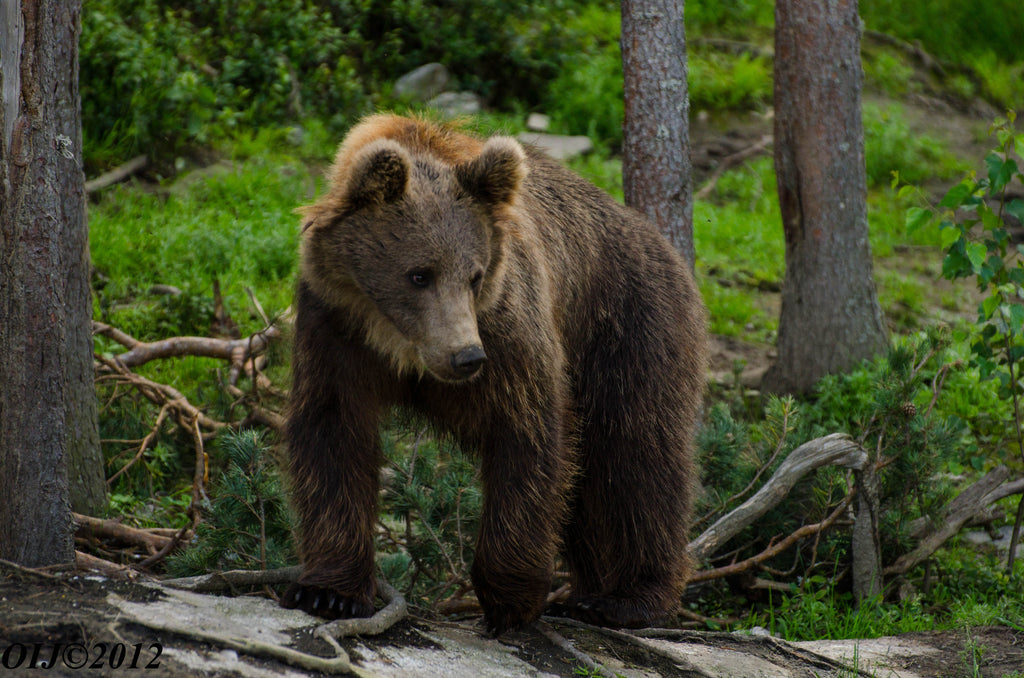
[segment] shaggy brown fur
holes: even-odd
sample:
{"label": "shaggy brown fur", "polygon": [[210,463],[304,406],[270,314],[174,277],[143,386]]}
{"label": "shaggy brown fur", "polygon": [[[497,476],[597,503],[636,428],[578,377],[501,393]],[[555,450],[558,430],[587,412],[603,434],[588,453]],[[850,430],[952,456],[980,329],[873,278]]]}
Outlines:
{"label": "shaggy brown fur", "polygon": [[326,617],[366,616],[372,612],[380,420],[395,405],[413,408],[480,458],[484,493],[483,516],[472,576],[489,631],[496,633],[535,620],[541,614],[560,546],[574,579],[570,612],[588,621],[613,626],[644,626],[673,610],[687,575],[686,532],[694,478],[691,449],[706,373],[704,309],[688,268],[653,225],[542,154],[501,136],[483,141],[431,123],[392,116],[374,116],[353,128],[338,152],[325,196],[307,209],[297,310],[292,400],[287,430],[294,504],[300,519],[304,575],[281,602]]}

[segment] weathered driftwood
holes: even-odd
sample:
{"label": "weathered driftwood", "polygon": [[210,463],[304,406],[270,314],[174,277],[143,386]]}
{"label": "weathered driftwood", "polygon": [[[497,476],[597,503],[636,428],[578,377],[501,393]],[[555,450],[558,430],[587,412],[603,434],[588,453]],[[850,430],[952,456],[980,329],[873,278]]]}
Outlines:
{"label": "weathered driftwood", "polygon": [[883,570],[884,576],[892,576],[904,574],[926,560],[944,543],[955,534],[974,517],[987,511],[988,507],[1004,497],[1024,493],[1024,477],[1006,483],[1011,474],[1007,467],[1000,465],[963,491],[947,507],[944,519],[930,532],[922,538],[914,550],[904,555]]}
{"label": "weathered driftwood", "polygon": [[303,569],[299,566],[295,566],[268,570],[233,570],[189,577],[161,580],[161,585],[177,589],[200,593],[223,592],[239,586],[268,585],[291,583],[297,580]]}
{"label": "weathered driftwood", "polygon": [[862,469],[867,460],[867,454],[848,434],[837,433],[809,441],[792,451],[761,489],[740,506],[721,518],[690,543],[689,548],[690,554],[698,561],[705,560],[730,539],[782,501],[805,474],[822,466],[833,464],[852,469]]}

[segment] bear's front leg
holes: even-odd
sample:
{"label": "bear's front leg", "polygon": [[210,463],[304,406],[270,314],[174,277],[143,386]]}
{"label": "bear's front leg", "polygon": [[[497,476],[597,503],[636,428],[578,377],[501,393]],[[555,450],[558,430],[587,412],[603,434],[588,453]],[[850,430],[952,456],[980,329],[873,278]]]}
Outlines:
{"label": "bear's front leg", "polygon": [[366,617],[374,612],[375,576],[373,530],[377,515],[378,476],[382,457],[378,432],[384,379],[373,369],[377,362],[363,347],[350,341],[336,316],[302,285],[298,293],[291,398],[286,434],[292,503],[299,521],[299,549],[304,569],[302,576],[281,598],[282,607],[299,609],[326,618]]}
{"label": "bear's front leg", "polygon": [[550,588],[572,469],[571,453],[564,439],[562,416],[554,415],[546,422],[538,422],[538,429],[528,430],[521,425],[531,423],[528,416],[506,429],[496,431],[484,448],[482,464],[484,503],[479,540],[472,570],[472,579],[477,596],[484,610],[486,629],[493,635],[531,623],[542,614]]}

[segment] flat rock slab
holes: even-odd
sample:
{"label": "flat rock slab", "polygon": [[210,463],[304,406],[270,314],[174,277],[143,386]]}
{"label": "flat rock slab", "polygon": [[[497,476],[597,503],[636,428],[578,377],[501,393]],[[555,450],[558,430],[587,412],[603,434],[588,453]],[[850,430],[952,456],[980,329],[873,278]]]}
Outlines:
{"label": "flat rock slab", "polygon": [[[341,639],[340,646],[347,652],[358,675],[387,677],[430,676],[457,678],[540,678],[574,676],[592,660],[605,674],[628,678],[695,677],[850,677],[855,664],[868,675],[911,678],[961,674],[997,678],[1024,670],[1024,633],[1004,627],[986,627],[960,631],[912,634],[871,640],[788,643],[768,637],[666,630],[629,633],[591,628],[552,618],[538,626],[492,639],[483,634],[476,617],[456,622],[402,621],[381,635]],[[136,647],[140,648],[137,669],[150,664],[146,676],[240,676],[261,678],[321,675],[338,668],[335,649],[314,634],[321,621],[299,612],[283,610],[267,598],[214,596],[179,591],[152,584],[115,582],[98,577],[41,577],[0,568],[0,654],[11,668],[27,669],[35,646],[40,645],[40,657],[56,656],[54,668],[78,669],[87,655],[88,675],[122,676]],[[295,657],[311,657],[323,663],[320,669],[300,669]],[[977,668],[967,664],[971,647],[980,649]],[[113,667],[115,651],[128,656]]]}

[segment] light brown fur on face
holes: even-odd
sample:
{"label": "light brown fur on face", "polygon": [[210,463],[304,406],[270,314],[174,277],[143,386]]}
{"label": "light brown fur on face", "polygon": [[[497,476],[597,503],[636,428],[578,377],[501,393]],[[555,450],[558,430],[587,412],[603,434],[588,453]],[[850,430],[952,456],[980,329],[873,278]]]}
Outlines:
{"label": "light brown fur on face", "polygon": [[483,141],[444,126],[395,116],[373,116],[354,127],[338,151],[324,196],[305,209],[293,368],[293,388],[287,431],[294,504],[300,520],[304,576],[281,603],[328,617],[364,616],[372,611],[379,425],[393,406],[414,409],[480,459],[485,504],[472,575],[488,629],[495,633],[535,620],[542,612],[557,552],[561,551],[574,579],[569,612],[589,622],[618,626],[648,625],[674,610],[687,575],[686,530],[693,485],[692,440],[701,403],[705,365],[704,309],[688,267],[651,224],[542,154],[503,136]]}

